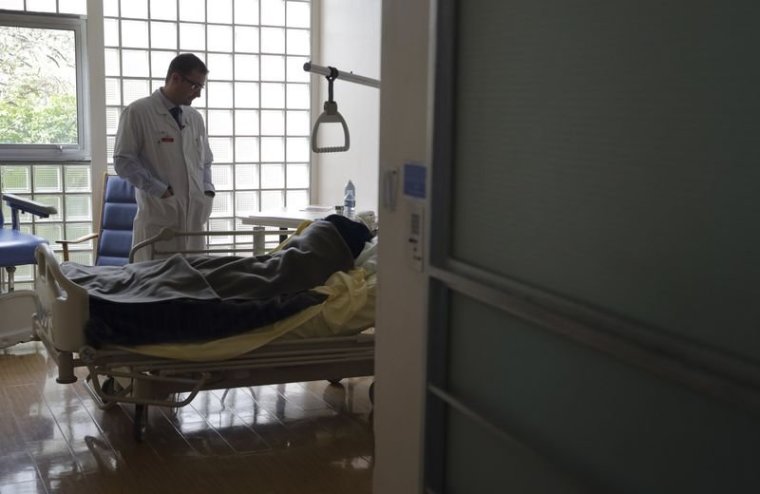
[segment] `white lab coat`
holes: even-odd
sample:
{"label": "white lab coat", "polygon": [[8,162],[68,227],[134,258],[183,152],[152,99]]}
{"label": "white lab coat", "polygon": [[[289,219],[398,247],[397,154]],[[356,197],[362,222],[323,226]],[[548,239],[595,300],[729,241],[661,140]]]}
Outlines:
{"label": "white lab coat", "polygon": [[[205,191],[214,191],[210,169],[213,158],[209,145],[202,116],[190,106],[182,106],[182,122],[185,127],[181,129],[168,110],[163,96],[157,89],[151,96],[135,101],[125,109],[121,116],[114,149],[114,163],[116,172],[135,186],[138,209],[133,228],[133,245],[157,234],[166,227],[181,231],[202,231],[211,213],[213,199],[205,195]],[[172,252],[203,247],[205,237],[197,236],[159,243],[156,248]],[[135,261],[147,260],[151,252],[142,248],[136,255]],[[160,198],[168,186],[172,187],[174,195],[167,198]]]}

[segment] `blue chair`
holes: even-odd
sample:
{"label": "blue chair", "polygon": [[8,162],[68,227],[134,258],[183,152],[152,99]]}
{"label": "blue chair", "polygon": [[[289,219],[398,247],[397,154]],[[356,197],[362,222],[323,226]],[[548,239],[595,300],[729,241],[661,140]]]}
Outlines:
{"label": "blue chair", "polygon": [[112,265],[117,266],[127,264],[132,243],[133,221],[137,211],[134,187],[127,180],[115,175],[105,175],[103,203],[100,232],[89,234],[74,240],[63,240],[55,241],[63,247],[63,260],[69,260],[70,246],[77,243],[97,239],[95,265]]}
{"label": "blue chair", "polygon": [[[19,212],[32,214],[39,217],[46,218],[57,213],[56,208],[10,194],[0,194],[3,200],[11,210],[11,228],[6,228],[2,208],[0,206],[0,268],[5,268],[8,277],[7,284],[7,292],[14,292],[14,274],[17,266],[36,264],[34,253],[37,246],[48,241],[38,236],[20,231],[19,224]],[[3,288],[0,284],[0,294]]]}

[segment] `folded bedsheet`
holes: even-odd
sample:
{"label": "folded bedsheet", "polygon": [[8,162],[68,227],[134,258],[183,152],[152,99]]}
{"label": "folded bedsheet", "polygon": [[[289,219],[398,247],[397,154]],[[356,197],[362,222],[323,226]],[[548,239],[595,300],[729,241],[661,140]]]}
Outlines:
{"label": "folded bedsheet", "polygon": [[174,342],[189,342],[222,338],[267,325],[321,303],[326,299],[326,295],[310,289],[323,285],[334,272],[351,270],[355,258],[336,228],[330,222],[315,222],[294,238],[282,249],[268,256],[251,257],[173,256],[167,259],[132,264],[120,267],[85,266],[74,263],[63,263],[60,268],[70,280],[87,289],[89,294],[90,318],[85,331],[88,342],[96,347],[105,344],[134,345]]}

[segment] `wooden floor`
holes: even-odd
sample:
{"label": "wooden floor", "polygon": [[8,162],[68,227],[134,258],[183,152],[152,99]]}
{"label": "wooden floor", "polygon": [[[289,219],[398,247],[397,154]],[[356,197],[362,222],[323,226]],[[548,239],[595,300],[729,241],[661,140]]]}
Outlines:
{"label": "wooden floor", "polygon": [[372,418],[368,390],[372,378],[345,379],[339,386],[323,382],[298,383],[203,392],[189,406],[176,410],[151,407],[144,442],[138,443],[132,438],[133,406],[121,405],[107,411],[100,410],[81,381],[68,385],[55,383],[54,364],[40,343],[30,342],[0,350],[0,494],[23,493],[289,493],[370,494],[373,456]]}

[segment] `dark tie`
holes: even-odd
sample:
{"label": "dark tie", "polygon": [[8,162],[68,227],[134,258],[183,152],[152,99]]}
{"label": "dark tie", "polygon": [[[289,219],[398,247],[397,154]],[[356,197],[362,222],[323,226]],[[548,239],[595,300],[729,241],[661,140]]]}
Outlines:
{"label": "dark tie", "polygon": [[181,118],[182,112],[181,108],[177,106],[178,107],[174,107],[169,110],[175,120],[180,128],[184,128],[181,122]]}

